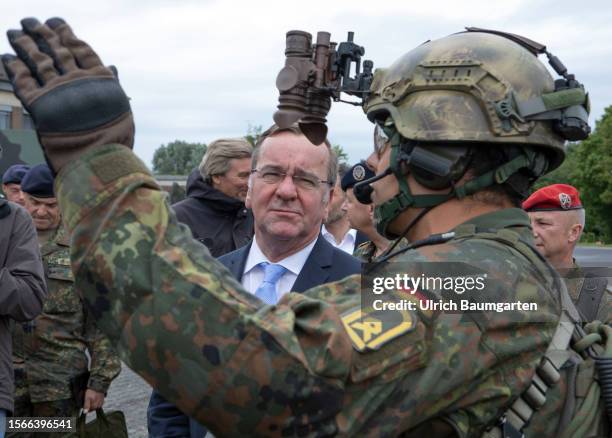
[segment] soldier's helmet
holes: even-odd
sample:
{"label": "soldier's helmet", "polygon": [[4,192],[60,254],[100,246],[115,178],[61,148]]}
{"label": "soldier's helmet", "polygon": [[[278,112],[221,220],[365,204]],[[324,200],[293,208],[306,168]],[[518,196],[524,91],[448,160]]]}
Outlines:
{"label": "soldier's helmet", "polygon": [[[545,46],[520,36],[502,32],[471,28],[467,31],[425,43],[404,55],[388,68],[376,70],[364,108],[368,118],[377,124],[374,145],[391,144],[390,169],[399,181],[401,191],[395,197],[375,207],[375,222],[380,233],[393,238],[387,227],[395,217],[408,208],[431,208],[453,197],[462,198],[494,185],[502,185],[516,197],[525,196],[530,186],[538,177],[560,165],[563,160],[565,140],[585,139],[590,131],[588,121],[589,101],[583,87],[558,59],[547,51]],[[460,180],[483,147],[498,158],[484,161],[489,168],[485,172],[460,186]],[[433,189],[450,189],[446,196],[414,195],[404,180],[407,172],[411,173],[420,184]],[[538,54],[547,54],[551,67],[562,77],[554,81],[547,68],[538,58]]]}
{"label": "soldier's helmet", "polygon": [[547,170],[557,167],[563,161],[565,140],[569,137],[556,127],[562,119],[571,115],[567,110],[575,105],[584,120],[588,114],[588,99],[581,85],[568,90],[556,84],[546,67],[537,57],[537,53],[506,37],[486,32],[463,32],[425,43],[404,55],[388,68],[376,70],[371,88],[371,95],[363,107],[369,119],[383,121],[390,116],[397,130],[406,139],[429,142],[471,142],[493,144],[531,145],[545,150],[550,162]]}

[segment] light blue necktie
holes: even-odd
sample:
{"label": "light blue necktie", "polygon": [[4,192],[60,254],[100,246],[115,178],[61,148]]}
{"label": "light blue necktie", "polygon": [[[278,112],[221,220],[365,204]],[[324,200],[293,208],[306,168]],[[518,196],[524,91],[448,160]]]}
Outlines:
{"label": "light blue necktie", "polygon": [[277,302],[276,289],[276,284],[281,277],[287,270],[284,266],[277,264],[271,264],[267,262],[263,262],[258,265],[264,267],[264,280],[255,292],[255,295],[267,304],[274,304]]}

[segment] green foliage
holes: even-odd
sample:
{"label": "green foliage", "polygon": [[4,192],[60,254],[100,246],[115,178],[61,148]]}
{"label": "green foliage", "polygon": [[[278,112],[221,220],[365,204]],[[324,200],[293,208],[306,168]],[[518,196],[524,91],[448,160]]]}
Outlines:
{"label": "green foliage", "polygon": [[261,136],[263,129],[262,125],[253,125],[249,124],[247,130],[247,134],[243,137],[254,147]]}
{"label": "green foliage", "polygon": [[153,170],[155,174],[174,175],[188,175],[193,169],[197,167],[206,151],[207,146],[203,143],[190,143],[180,140],[176,140],[160,147],[155,152],[153,158]]}
{"label": "green foliage", "polygon": [[572,170],[574,185],[579,189],[582,202],[586,209],[587,219],[586,231],[596,240],[601,240],[608,243],[612,241],[612,190],[612,106],[606,108],[603,116],[597,123],[595,132],[586,140],[582,141],[575,151],[576,156],[573,165],[576,167]]}
{"label": "green foliage", "polygon": [[348,162],[348,153],[346,153],[343,149],[341,145],[337,144],[336,144],[332,146],[332,148],[338,158],[338,163],[344,162]]}
{"label": "green foliage", "polygon": [[582,239],[587,242],[600,241],[608,243],[612,242],[612,181],[612,106],[605,109],[604,115],[597,123],[595,132],[588,139],[578,143],[570,144],[563,165],[549,174],[539,179],[535,185],[534,190],[550,184],[561,183],[573,185],[579,190],[581,200],[586,211],[586,227]]}

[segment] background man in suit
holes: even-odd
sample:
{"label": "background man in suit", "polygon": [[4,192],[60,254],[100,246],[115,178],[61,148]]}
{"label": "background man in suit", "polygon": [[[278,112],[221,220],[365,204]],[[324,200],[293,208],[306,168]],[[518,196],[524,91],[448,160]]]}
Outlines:
{"label": "background man in suit", "polygon": [[[301,292],[327,282],[339,280],[360,270],[360,261],[332,245],[320,235],[321,224],[327,216],[329,205],[333,198],[337,174],[337,159],[328,142],[320,146],[316,146],[309,142],[297,126],[283,131],[274,126],[263,134],[253,153],[252,167],[245,207],[252,209],[255,223],[255,236],[251,243],[219,258],[248,291],[257,295],[269,304],[273,304],[287,291]],[[148,413],[149,433],[151,437],[178,436],[203,437],[206,429],[192,420],[154,391],[149,404]],[[277,269],[273,283],[269,281],[270,266]],[[260,294],[267,282],[268,295]]]}
{"label": "background man in suit", "polygon": [[347,199],[346,190],[341,187],[341,181],[349,170],[348,164],[344,163],[339,163],[336,181],[333,190],[333,195],[332,199],[329,203],[329,211],[321,230],[322,236],[331,244],[349,254],[353,254],[358,247],[369,240],[368,236],[362,233],[350,223],[346,209],[344,207]]}

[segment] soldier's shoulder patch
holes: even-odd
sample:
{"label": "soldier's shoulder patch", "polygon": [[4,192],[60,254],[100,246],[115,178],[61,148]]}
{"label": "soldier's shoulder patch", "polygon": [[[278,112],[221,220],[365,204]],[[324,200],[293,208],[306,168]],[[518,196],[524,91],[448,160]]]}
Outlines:
{"label": "soldier's shoulder patch", "polygon": [[341,318],[346,331],[355,349],[360,352],[377,350],[389,342],[396,338],[412,331],[416,326],[417,320],[414,311],[406,310],[377,310],[373,308],[364,308],[358,306],[341,314]]}

